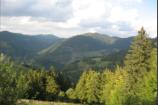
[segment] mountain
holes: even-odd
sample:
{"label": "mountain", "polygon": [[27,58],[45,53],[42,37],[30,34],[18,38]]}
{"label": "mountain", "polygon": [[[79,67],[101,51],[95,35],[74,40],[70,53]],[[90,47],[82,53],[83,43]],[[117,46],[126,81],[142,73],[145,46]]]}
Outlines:
{"label": "mountain", "polygon": [[2,31],[1,33],[0,31],[0,52],[12,57],[16,59],[17,60],[29,62],[33,63],[35,65],[41,65],[47,68],[48,68],[53,65],[55,68],[60,69],[67,67],[76,61],[85,58],[96,57],[100,57],[109,55],[109,54],[122,51],[127,50],[133,38],[131,37],[127,38],[111,37],[112,36],[96,33],[87,33],[75,36],[67,39],[59,38],[55,36],[51,35],[37,35],[31,36],[18,33],[14,33],[6,31]]}
{"label": "mountain", "polygon": [[4,31],[0,33],[0,52],[6,54],[11,57],[18,61],[23,62],[25,66],[30,67],[42,67],[49,68],[53,65],[55,67],[57,71],[61,72],[65,75],[68,76],[75,84],[82,72],[89,69],[93,69],[98,71],[102,71],[106,68],[114,68],[117,64],[121,65],[122,64],[122,60],[124,57],[128,48],[132,41],[133,37],[125,38],[114,37],[107,35],[96,33],[87,33],[79,35],[69,38],[66,39],[57,37],[52,35],[36,35],[32,36]]}
{"label": "mountain", "polygon": [[0,52],[3,53],[4,53],[14,58],[19,59],[24,59],[26,58],[35,56],[37,53],[38,52],[43,49],[46,48],[56,42],[60,40],[61,39],[57,37],[52,35],[36,35],[32,36],[16,33],[14,33],[6,31],[2,31],[1,33],[0,31]]}
{"label": "mountain", "polygon": [[[53,35],[36,35],[32,36],[16,33],[14,33],[6,31],[2,31],[1,33],[0,31],[0,53],[3,53],[9,56],[10,56],[16,60],[22,62],[26,67],[37,68],[44,67],[48,69],[52,66],[58,71],[63,73],[63,75],[68,76],[73,83],[77,83],[76,82],[82,73],[83,71],[91,69],[99,71],[105,70],[103,69],[107,68],[113,69],[118,65],[122,65],[123,61],[122,61],[124,58],[133,38],[133,37],[124,38],[114,37],[108,35],[96,33],[87,33],[79,35],[77,35],[73,37],[65,39],[63,38],[59,38]],[[157,47],[157,38],[151,39],[152,43],[153,41],[153,47]]]}
{"label": "mountain", "polygon": [[114,52],[118,52],[122,50],[127,50],[133,38],[134,37],[124,38],[114,37],[110,37],[110,36],[97,33],[88,33],[80,35],[79,35],[66,39],[65,39],[60,42],[56,43],[49,47],[39,52],[37,58],[36,56],[36,61],[40,64],[47,66],[45,67],[49,67],[52,65],[60,69],[64,67],[64,66],[72,63],[77,60],[79,60],[83,58],[97,56],[104,56]]}

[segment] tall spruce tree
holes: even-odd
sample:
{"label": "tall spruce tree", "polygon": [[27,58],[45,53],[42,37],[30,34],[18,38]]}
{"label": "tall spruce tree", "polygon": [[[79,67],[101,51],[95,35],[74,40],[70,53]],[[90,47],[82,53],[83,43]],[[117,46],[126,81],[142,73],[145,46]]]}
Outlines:
{"label": "tall spruce tree", "polygon": [[147,36],[146,32],[143,27],[142,27],[140,31],[138,31],[138,35],[135,38],[126,57],[125,58],[125,62],[124,60],[125,66],[126,71],[127,69],[128,75],[127,89],[128,88],[127,94],[128,92],[127,97],[128,97],[127,102],[126,104],[131,105],[142,105],[141,102],[139,95],[140,90],[141,92],[140,83],[144,82],[143,81],[143,79],[146,73],[150,71],[150,62],[149,58],[151,57],[152,45],[152,44],[148,37]]}
{"label": "tall spruce tree", "polygon": [[142,27],[140,31],[138,31],[138,35],[135,38],[131,46],[130,45],[130,50],[128,52],[127,56],[125,58],[125,62],[124,60],[125,65],[128,69],[128,71],[131,75],[136,76],[140,75],[144,72],[149,70],[150,69],[149,66],[150,63],[148,59],[150,58],[151,54],[150,54],[152,50],[152,44],[150,40],[148,38],[146,32],[143,27]]}

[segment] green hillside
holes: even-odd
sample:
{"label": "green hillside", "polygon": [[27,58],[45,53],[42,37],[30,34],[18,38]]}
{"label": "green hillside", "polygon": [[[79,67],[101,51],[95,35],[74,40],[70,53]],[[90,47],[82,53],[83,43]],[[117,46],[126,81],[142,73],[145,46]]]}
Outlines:
{"label": "green hillside", "polygon": [[[124,38],[114,37],[102,34],[96,33],[87,33],[69,38],[66,39],[57,37],[52,35],[41,35],[31,36],[15,33],[4,31],[0,33],[0,52],[5,54],[13,58],[17,61],[23,62],[26,67],[30,67],[34,68],[39,67],[44,67],[48,69],[52,66],[58,71],[69,77],[74,82],[76,82],[83,71],[91,69],[94,69],[98,71],[102,71],[106,68],[114,69],[116,65],[122,65],[123,60],[126,53],[133,38],[134,37]],[[154,46],[156,47],[156,42],[157,44],[156,38],[155,38],[151,40],[154,42]]]}
{"label": "green hillside", "polygon": [[39,64],[45,65],[46,67],[50,67],[53,63],[55,67],[60,67],[60,68],[77,60],[79,60],[85,57],[102,56],[104,56],[114,52],[117,52],[121,50],[127,50],[132,40],[132,36],[131,38],[125,38],[111,37],[109,36],[96,33],[94,34],[87,33],[87,34],[80,35],[67,39],[63,40],[63,42],[57,43],[48,48],[41,51],[37,57],[37,62],[38,60]]}
{"label": "green hillside", "polygon": [[59,38],[55,36],[51,35],[37,35],[33,36],[25,35],[17,33],[14,33],[6,31],[2,31],[1,33],[0,31],[0,52],[7,54],[9,56],[13,57],[17,59],[17,58],[22,59],[34,56],[38,52],[43,49],[46,48],[54,43],[59,40]]}
{"label": "green hillside", "polygon": [[106,68],[113,70],[114,70],[114,67],[115,69],[117,65],[118,65],[122,66],[123,64],[123,60],[125,56],[125,55],[127,52],[127,50],[122,50],[118,52],[114,52],[106,56],[96,56],[83,58],[79,60],[77,60],[71,63],[66,65],[62,70],[62,72],[66,75],[64,76],[68,76],[72,82],[76,83],[80,76],[84,71],[91,70],[102,71]]}

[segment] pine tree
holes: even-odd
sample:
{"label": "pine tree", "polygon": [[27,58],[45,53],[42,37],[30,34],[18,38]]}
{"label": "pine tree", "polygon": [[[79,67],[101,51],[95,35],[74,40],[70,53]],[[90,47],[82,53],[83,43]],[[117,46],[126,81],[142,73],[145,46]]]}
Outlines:
{"label": "pine tree", "polygon": [[111,92],[113,89],[113,83],[114,77],[114,73],[108,70],[105,70],[102,75],[102,81],[101,85],[102,83],[101,88],[101,93],[100,102],[105,104],[109,103],[109,101],[111,97],[110,96]]}
{"label": "pine tree", "polygon": [[[130,45],[130,50],[129,50],[127,55],[125,59],[125,65],[128,69],[128,72],[134,75],[140,74],[144,72],[149,70],[149,63],[150,63],[148,59],[150,58],[151,54],[150,54],[152,50],[152,46],[151,42],[148,38],[146,32],[143,27],[142,27],[140,31],[138,31],[138,36],[136,36],[131,46]],[[135,73],[137,74],[134,74]]]}
{"label": "pine tree", "polygon": [[99,99],[100,93],[99,95],[100,91],[100,84],[101,80],[100,77],[100,73],[98,73],[94,71],[89,71],[88,73],[86,87],[87,90],[85,90],[86,92],[86,99],[88,103],[99,103]]}
{"label": "pine tree", "polygon": [[104,103],[106,105],[124,105],[124,101],[126,100],[125,94],[126,84],[127,74],[125,70],[119,67],[118,66],[115,70],[115,72],[107,71],[109,70],[104,71],[103,75],[102,76],[102,90],[101,99],[101,103]]}
{"label": "pine tree", "polygon": [[146,32],[143,27],[142,27],[140,31],[138,31],[138,35],[135,38],[126,57],[125,58],[125,62],[124,60],[125,65],[125,69],[126,69],[128,73],[128,78],[127,87],[128,89],[127,94],[128,100],[127,98],[126,104],[131,105],[135,104],[136,105],[141,105],[141,97],[139,97],[139,92],[141,91],[140,84],[141,83],[143,82],[143,79],[146,73],[150,71],[150,62],[149,58],[151,57],[152,45],[152,44],[148,37],[147,36]]}
{"label": "pine tree", "polygon": [[99,103],[99,99],[100,93],[99,95],[100,91],[100,81],[101,83],[100,78],[100,73],[98,73],[94,71],[90,70],[91,71],[87,71],[83,73],[76,87],[75,92],[78,99],[82,101],[80,102],[92,103],[90,104],[95,103]]}
{"label": "pine tree", "polygon": [[139,85],[140,89],[139,94],[140,92],[139,96],[143,102],[141,103],[144,105],[155,105],[157,93],[157,54],[156,49],[153,49],[151,52],[151,57],[149,59],[150,63],[149,67],[150,65],[150,71],[145,74],[144,73],[143,82],[138,83],[141,85]]}
{"label": "pine tree", "polygon": [[86,86],[85,85],[87,81],[86,82],[87,75],[87,71],[83,72],[83,73],[80,78],[76,86],[75,91],[75,92],[77,99],[79,99],[82,103],[86,101]]}

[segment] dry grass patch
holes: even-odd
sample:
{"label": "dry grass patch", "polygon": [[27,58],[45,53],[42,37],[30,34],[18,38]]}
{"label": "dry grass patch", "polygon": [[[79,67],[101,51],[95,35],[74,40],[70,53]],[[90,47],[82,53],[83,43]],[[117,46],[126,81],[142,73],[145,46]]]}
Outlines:
{"label": "dry grass patch", "polygon": [[56,102],[44,101],[30,100],[20,100],[18,103],[21,105],[82,105],[82,104],[68,103],[60,102]]}

